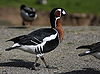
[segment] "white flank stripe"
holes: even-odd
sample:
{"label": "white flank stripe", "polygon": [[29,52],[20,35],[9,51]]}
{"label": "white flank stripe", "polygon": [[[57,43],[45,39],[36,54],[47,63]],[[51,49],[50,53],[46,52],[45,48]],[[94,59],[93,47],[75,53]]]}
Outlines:
{"label": "white flank stripe", "polygon": [[56,38],[57,34],[58,33],[55,34],[50,36],[43,39],[43,42],[47,41],[45,42],[52,40]]}

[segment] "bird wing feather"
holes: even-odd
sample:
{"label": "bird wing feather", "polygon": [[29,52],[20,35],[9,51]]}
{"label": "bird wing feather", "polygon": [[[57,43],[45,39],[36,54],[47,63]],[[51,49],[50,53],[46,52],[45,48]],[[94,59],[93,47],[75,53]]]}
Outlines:
{"label": "bird wing feather", "polygon": [[47,28],[48,29],[42,28],[44,29],[39,29],[30,33],[27,35],[23,35],[13,38],[9,40],[6,41],[13,41],[14,43],[18,43],[22,45],[36,45],[42,43],[44,38],[56,33],[56,31],[54,31],[54,30],[50,28],[51,29]]}

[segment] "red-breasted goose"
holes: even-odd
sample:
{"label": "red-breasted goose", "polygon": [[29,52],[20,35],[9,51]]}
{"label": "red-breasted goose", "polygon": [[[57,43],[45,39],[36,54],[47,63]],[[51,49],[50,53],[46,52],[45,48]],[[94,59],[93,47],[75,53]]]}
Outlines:
{"label": "red-breasted goose", "polygon": [[40,57],[44,63],[47,68],[49,66],[47,65],[43,56],[43,54],[51,51],[54,50],[63,39],[64,37],[64,33],[61,22],[61,17],[65,15],[66,15],[66,11],[64,9],[60,8],[55,8],[50,12],[50,16],[51,28],[41,28],[32,32],[27,35],[23,35],[13,38],[7,41],[13,41],[14,43],[14,45],[9,48],[5,49],[7,51],[14,49],[18,49],[34,54],[36,54],[36,59],[33,67],[31,68],[34,69],[35,69],[35,66],[38,59]]}

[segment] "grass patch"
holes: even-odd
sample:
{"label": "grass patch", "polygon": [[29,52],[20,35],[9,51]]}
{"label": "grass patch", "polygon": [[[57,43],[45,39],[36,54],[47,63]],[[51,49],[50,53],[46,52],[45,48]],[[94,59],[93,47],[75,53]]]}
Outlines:
{"label": "grass patch", "polygon": [[0,0],[0,7],[15,7],[20,8],[18,7],[22,4],[24,4],[34,7],[38,10],[43,10],[47,11],[50,10],[55,7],[60,7],[64,8],[71,13],[79,12],[80,13],[94,13],[99,14],[100,12],[100,8],[99,3],[100,5],[100,0],[48,0],[48,4],[46,5],[42,5],[36,4],[36,1],[38,0]]}

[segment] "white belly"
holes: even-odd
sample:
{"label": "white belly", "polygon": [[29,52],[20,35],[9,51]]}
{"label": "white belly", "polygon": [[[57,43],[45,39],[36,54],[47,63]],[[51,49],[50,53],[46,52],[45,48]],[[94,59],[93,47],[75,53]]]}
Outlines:
{"label": "white belly", "polygon": [[24,51],[27,52],[34,54],[38,53],[42,53],[40,52],[43,51],[43,46],[44,46],[46,42],[43,42],[43,43],[36,45],[24,45],[19,48],[19,49]]}
{"label": "white belly", "polygon": [[35,54],[35,47],[31,46],[28,46],[24,45],[26,46],[21,46],[19,49],[23,51],[28,52],[34,54]]}

